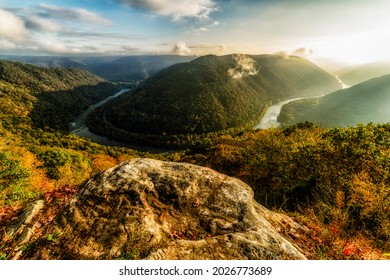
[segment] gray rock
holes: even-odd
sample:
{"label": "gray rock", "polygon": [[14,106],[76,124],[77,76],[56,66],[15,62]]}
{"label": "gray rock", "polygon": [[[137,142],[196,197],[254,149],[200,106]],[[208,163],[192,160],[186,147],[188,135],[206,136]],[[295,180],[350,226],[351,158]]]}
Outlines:
{"label": "gray rock", "polygon": [[[113,259],[117,258],[166,259],[306,259],[298,248],[280,234],[276,228],[281,227],[289,218],[271,211],[258,204],[253,198],[253,190],[240,180],[224,175],[210,169],[190,164],[166,162],[149,159],[133,159],[108,170],[89,181],[45,230],[44,236],[57,234],[59,238],[54,242],[39,247],[30,258],[37,259]],[[299,229],[299,225],[289,222]]]}
{"label": "gray rock", "polygon": [[11,226],[7,229],[7,235],[13,238],[19,238],[17,244],[21,245],[29,241],[31,237],[32,228],[34,227],[34,223],[32,223],[33,220],[46,204],[43,200],[38,200],[28,205],[18,219],[18,224]]}

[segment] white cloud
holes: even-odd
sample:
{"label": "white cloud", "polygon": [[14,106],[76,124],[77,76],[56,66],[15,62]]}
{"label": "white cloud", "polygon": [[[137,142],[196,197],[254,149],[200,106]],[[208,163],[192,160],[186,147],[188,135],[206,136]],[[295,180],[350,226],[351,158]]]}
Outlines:
{"label": "white cloud", "polygon": [[174,46],[173,51],[173,53],[180,55],[186,56],[184,55],[190,55],[192,53],[191,49],[187,46],[185,42],[179,42]]}
{"label": "white cloud", "polygon": [[258,72],[259,66],[256,70],[256,61],[249,57],[245,55],[241,54],[237,54],[233,56],[234,61],[235,60],[236,64],[235,68],[230,68],[228,71],[228,75],[233,78],[235,79],[239,79],[244,77],[256,75]]}
{"label": "white cloud", "polygon": [[48,40],[49,41],[44,41],[40,43],[37,47],[39,51],[42,51],[50,53],[61,54],[77,54],[82,53],[82,50],[78,48],[70,46],[68,46],[61,42]]}
{"label": "white cloud", "polygon": [[25,24],[27,28],[39,31],[46,32],[57,32],[63,30],[63,27],[59,24],[50,20],[42,18],[36,16],[32,16],[30,17],[26,17],[25,20]]}
{"label": "white cloud", "polygon": [[122,44],[121,49],[127,52],[130,52],[131,53],[140,51],[140,48],[134,47],[130,45],[123,45]]}
{"label": "white cloud", "polygon": [[16,48],[16,45],[14,43],[7,40],[0,40],[0,50],[11,50]]}
{"label": "white cloud", "polygon": [[303,57],[307,57],[313,54],[314,52],[314,50],[310,48],[302,47],[300,48],[299,48],[294,51],[293,51],[292,55],[300,56]]}
{"label": "white cloud", "polygon": [[209,18],[210,13],[216,9],[216,6],[213,0],[116,0],[116,1],[127,5],[133,7],[144,9],[157,14],[172,17],[173,20],[178,20],[182,18],[195,18],[204,19]]}
{"label": "white cloud", "polygon": [[177,42],[174,46],[171,52],[171,53],[179,55],[184,55],[182,56],[189,55],[200,56],[210,54],[220,55],[224,54],[226,50],[226,46],[221,44],[211,44],[201,43],[188,45],[184,42]]}
{"label": "white cloud", "polygon": [[28,38],[28,34],[23,21],[22,19],[16,16],[12,13],[8,11],[4,10],[0,8],[0,36],[16,41],[24,41]]}
{"label": "white cloud", "polygon": [[192,53],[198,55],[202,55],[213,54],[220,55],[225,53],[226,47],[225,45],[222,45],[208,44],[201,43],[199,44],[190,45],[189,47]]}
{"label": "white cloud", "polygon": [[83,22],[86,22],[94,24],[107,25],[111,25],[112,23],[111,21],[97,14],[84,9],[73,9],[67,8],[51,5],[45,4],[41,4],[35,7],[37,8],[39,17],[68,20],[75,20]]}
{"label": "white cloud", "polygon": [[206,27],[193,27],[186,32],[190,34],[201,35],[205,33],[210,31],[209,30],[207,27]]}

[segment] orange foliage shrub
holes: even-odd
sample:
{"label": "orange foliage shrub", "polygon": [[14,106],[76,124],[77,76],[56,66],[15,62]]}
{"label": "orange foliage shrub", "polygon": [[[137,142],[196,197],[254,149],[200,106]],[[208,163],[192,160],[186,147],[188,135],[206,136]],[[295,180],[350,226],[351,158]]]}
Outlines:
{"label": "orange foliage shrub", "polygon": [[92,159],[92,165],[93,173],[96,174],[103,171],[108,169],[118,164],[119,162],[111,156],[103,154],[101,154],[94,156]]}

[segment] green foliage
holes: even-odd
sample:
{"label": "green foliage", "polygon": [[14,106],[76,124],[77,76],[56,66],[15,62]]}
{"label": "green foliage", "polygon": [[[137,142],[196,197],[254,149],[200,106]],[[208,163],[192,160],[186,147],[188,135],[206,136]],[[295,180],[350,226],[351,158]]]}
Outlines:
{"label": "green foliage", "polygon": [[[68,178],[68,184],[74,182],[81,183],[83,180],[88,178],[91,171],[91,162],[89,158],[86,158],[80,154],[76,152],[72,152],[64,149],[55,148],[40,152],[39,151],[37,155],[39,159],[43,162],[43,166],[42,166],[45,170],[48,177],[55,180],[63,179]],[[78,178],[72,178],[72,176],[76,177]]]}
{"label": "green foliage", "polygon": [[48,234],[46,238],[46,240],[52,243],[56,243],[58,239],[63,233],[61,232],[57,232],[54,234]]}
{"label": "green foliage", "polygon": [[6,205],[11,204],[16,201],[26,201],[30,199],[38,196],[38,193],[33,191],[29,190],[28,182],[29,174],[29,170],[23,167],[18,159],[13,159],[10,154],[4,152],[0,152],[0,205]]}
{"label": "green foliage", "polygon": [[123,251],[121,255],[117,258],[115,259],[118,260],[138,260],[140,259],[140,255],[138,250],[134,249],[127,252],[128,251]]}
{"label": "green foliage", "polygon": [[67,163],[72,161],[72,157],[70,154],[63,150],[58,149],[54,149],[38,154],[38,158],[42,160],[44,163],[43,167],[44,167],[50,179],[59,179],[59,167],[63,166]]}
{"label": "green foliage", "polygon": [[7,260],[7,254],[5,253],[1,253],[0,256],[0,260]]}
{"label": "green foliage", "polygon": [[29,175],[28,170],[21,166],[20,161],[11,159],[10,155],[8,153],[0,152],[0,189],[2,190],[14,185],[23,184]]}

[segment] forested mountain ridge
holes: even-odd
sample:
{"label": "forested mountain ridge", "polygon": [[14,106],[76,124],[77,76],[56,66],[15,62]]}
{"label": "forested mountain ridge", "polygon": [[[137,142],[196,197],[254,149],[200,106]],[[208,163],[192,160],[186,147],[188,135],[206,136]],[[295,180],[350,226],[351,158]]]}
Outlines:
{"label": "forested mountain ridge", "polygon": [[44,68],[31,65],[8,61],[0,60],[0,113],[8,116],[2,118],[6,122],[11,119],[15,119],[28,116],[32,122],[37,127],[42,127],[46,126],[63,130],[67,130],[68,124],[76,115],[80,113],[93,103],[105,97],[110,95],[116,90],[116,86],[95,75],[81,69],[49,68]]}
{"label": "forested mountain ridge", "polygon": [[337,74],[343,82],[349,85],[355,85],[362,82],[367,81],[373,78],[378,77],[385,75],[390,74],[390,61],[379,61],[356,66],[345,68],[337,72]]}
{"label": "forested mountain ridge", "polygon": [[361,123],[367,123],[371,122],[380,123],[386,123],[390,122],[390,75],[386,75],[356,85],[347,89],[344,89],[317,99],[300,100],[292,102],[284,106],[279,117],[279,121],[285,126],[291,125],[296,123],[308,121],[331,127],[340,126],[352,126]]}
{"label": "forested mountain ridge", "polygon": [[113,100],[98,110],[98,114],[104,113],[105,120],[114,126],[127,131],[143,134],[173,134],[202,133],[223,130],[230,128],[245,126],[259,118],[263,114],[265,109],[274,102],[293,97],[304,96],[316,96],[334,91],[340,88],[339,82],[333,77],[307,60],[297,57],[288,57],[280,55],[248,55],[236,54],[234,55],[218,56],[210,55],[198,58],[190,62],[177,64],[160,71],[133,91]]}

